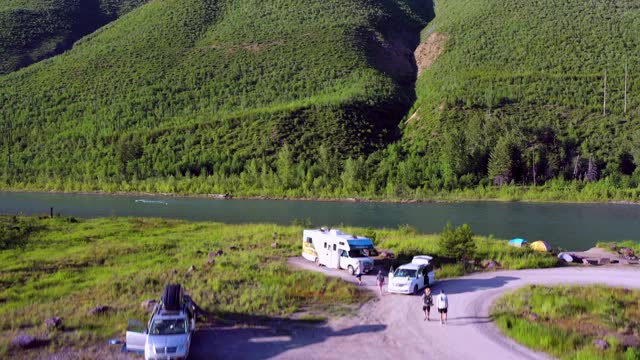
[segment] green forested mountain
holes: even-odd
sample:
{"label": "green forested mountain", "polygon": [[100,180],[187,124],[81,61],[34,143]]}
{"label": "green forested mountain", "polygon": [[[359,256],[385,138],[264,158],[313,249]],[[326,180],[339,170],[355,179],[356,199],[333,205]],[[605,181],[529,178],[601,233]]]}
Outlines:
{"label": "green forested mountain", "polygon": [[3,111],[5,157],[0,160],[9,178],[35,181],[54,177],[74,180],[147,178],[177,175],[238,175],[250,159],[271,159],[286,143],[298,159],[311,161],[320,146],[344,156],[368,153],[398,137],[397,124],[414,100],[412,50],[417,45],[419,32],[432,15],[432,8],[423,1],[393,0],[361,1],[215,0],[158,0],[152,1],[76,43],[71,51],[0,78],[0,99]]}
{"label": "green forested mountain", "polygon": [[[458,1],[438,1],[437,18],[422,32],[425,38],[434,33],[444,34],[448,37],[444,52],[430,69],[424,72],[417,84],[418,100],[414,106],[415,116],[405,126],[405,144],[409,153],[424,155],[423,161],[439,163],[418,178],[435,176],[450,182],[475,182],[482,178],[529,183],[538,183],[557,177],[568,179],[585,177],[589,171],[589,158],[592,164],[591,178],[623,174],[631,175],[640,160],[640,116],[640,2],[636,0],[558,1]],[[604,105],[606,71],[606,111]],[[625,106],[625,67],[627,73]]]}
{"label": "green forested mountain", "polygon": [[1,0],[0,5],[0,74],[5,74],[68,49],[77,40],[143,3],[146,0]]}
{"label": "green forested mountain", "polygon": [[573,181],[572,189],[601,178],[606,187],[637,188],[640,175],[635,166],[640,163],[640,63],[640,3],[636,0],[519,1],[515,0],[439,0],[435,8],[429,0],[336,0],[295,2],[287,0],[152,0],[77,42],[71,51],[0,77],[0,100],[3,131],[0,170],[7,187],[75,190],[88,189],[205,193],[224,192],[246,195],[416,197],[467,188],[484,188],[494,183],[525,185]]}

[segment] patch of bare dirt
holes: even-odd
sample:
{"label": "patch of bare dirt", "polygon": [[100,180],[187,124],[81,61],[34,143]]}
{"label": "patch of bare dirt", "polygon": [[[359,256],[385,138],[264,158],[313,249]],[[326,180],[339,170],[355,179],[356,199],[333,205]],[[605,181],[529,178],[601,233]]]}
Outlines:
{"label": "patch of bare dirt", "polygon": [[418,70],[418,76],[425,70],[429,68],[434,63],[444,50],[445,45],[448,39],[448,36],[444,34],[434,32],[429,35],[426,40],[417,47],[414,53]]}

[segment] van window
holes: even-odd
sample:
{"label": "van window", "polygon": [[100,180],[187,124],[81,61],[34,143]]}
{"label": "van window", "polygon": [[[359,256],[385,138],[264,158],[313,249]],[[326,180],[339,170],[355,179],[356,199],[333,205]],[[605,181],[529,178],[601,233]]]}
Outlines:
{"label": "van window", "polygon": [[328,243],[324,242],[324,248],[327,248],[327,244]]}
{"label": "van window", "polygon": [[337,248],[336,244],[333,244],[333,251],[336,251],[337,249]]}
{"label": "van window", "polygon": [[312,243],[312,238],[311,237],[307,237],[306,240],[307,243]]}

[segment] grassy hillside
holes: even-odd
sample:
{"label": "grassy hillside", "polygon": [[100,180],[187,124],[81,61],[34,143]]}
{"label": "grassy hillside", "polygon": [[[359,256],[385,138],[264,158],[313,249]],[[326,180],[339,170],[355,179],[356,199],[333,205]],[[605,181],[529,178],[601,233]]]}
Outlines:
{"label": "grassy hillside", "polygon": [[45,58],[59,53],[71,47],[73,42],[90,33],[121,15],[141,4],[146,0],[92,0],[88,1],[70,0],[2,0],[0,4],[0,74],[6,74]]}
{"label": "grassy hillside", "polygon": [[[638,200],[640,178],[640,126],[640,74],[640,6],[633,0],[583,1],[439,0],[434,21],[430,1],[405,0],[333,1],[296,3],[283,0],[255,1],[164,1],[152,1],[82,40],[68,53],[0,78],[0,95],[2,123],[1,187],[34,189],[132,191],[321,197],[418,198],[518,198],[552,200]],[[424,43],[418,50],[418,65],[411,54],[421,39]],[[606,109],[603,104],[606,71]],[[514,184],[496,189],[492,184]]]}
{"label": "grassy hillside", "polygon": [[311,158],[321,144],[331,151],[345,155],[369,153],[397,136],[397,123],[414,99],[415,70],[411,60],[411,51],[418,41],[418,33],[432,14],[428,2],[403,0],[293,2],[284,0],[200,1],[165,0],[151,2],[76,43],[73,49],[62,55],[0,78],[0,101],[2,105],[4,155],[0,161],[5,177],[30,181],[55,177],[74,180],[149,178],[191,174],[239,174],[248,158],[271,158],[286,143],[301,161]]}
{"label": "grassy hillside", "polygon": [[[438,2],[436,19],[423,32],[423,38],[443,33],[447,38],[444,52],[430,69],[423,73],[417,84],[418,100],[414,106],[415,116],[404,126],[405,143],[411,154],[425,154],[424,160],[438,165],[424,167],[427,177],[434,174],[447,182],[476,182],[481,179],[531,184],[539,184],[551,178],[596,178],[622,174],[631,175],[640,161],[639,145],[640,85],[640,3],[631,0],[589,1],[474,1],[453,0]],[[607,83],[606,115],[603,108],[605,70]],[[627,104],[625,113],[625,65],[627,70]],[[589,158],[593,168],[589,174]]]}

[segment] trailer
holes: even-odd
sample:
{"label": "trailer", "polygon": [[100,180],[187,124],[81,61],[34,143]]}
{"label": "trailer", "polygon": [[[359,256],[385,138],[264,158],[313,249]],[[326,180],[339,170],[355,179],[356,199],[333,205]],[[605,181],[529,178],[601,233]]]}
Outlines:
{"label": "trailer", "polygon": [[329,268],[340,269],[346,269],[353,275],[359,264],[362,273],[367,273],[373,270],[374,261],[369,257],[375,255],[376,251],[372,241],[367,238],[344,233],[337,229],[311,229],[303,230],[302,249],[302,256],[309,261],[313,261],[319,266],[325,266]]}

